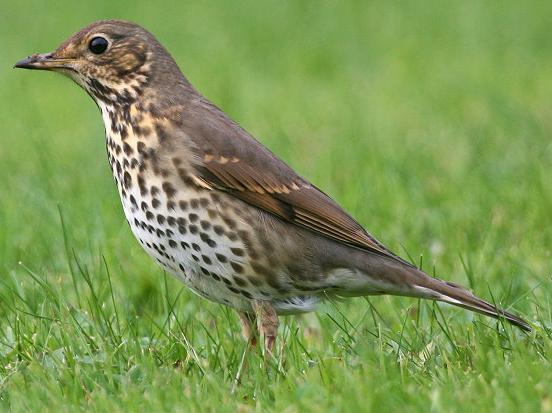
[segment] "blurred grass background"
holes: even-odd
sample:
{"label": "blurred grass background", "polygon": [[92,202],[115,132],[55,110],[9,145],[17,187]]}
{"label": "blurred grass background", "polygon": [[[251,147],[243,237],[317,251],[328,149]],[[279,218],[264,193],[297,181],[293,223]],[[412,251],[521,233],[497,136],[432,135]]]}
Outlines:
{"label": "blurred grass background", "polygon": [[[94,409],[100,411],[164,410],[183,411],[382,411],[399,408],[403,411],[552,411],[551,324],[552,220],[552,3],[544,1],[371,1],[103,2],[2,1],[0,19],[0,126],[0,408],[13,411]],[[286,320],[282,329],[285,343],[268,375],[255,352],[239,386],[233,384],[244,349],[236,317],[226,309],[195,297],[157,267],[134,240],[124,219],[106,159],[101,117],[91,99],[69,80],[54,74],[11,70],[14,62],[32,53],[50,51],[71,34],[100,17],[132,20],[148,28],[171,52],[185,74],[198,89],[307,178],[330,194],[390,248],[423,264],[424,269],[473,288],[477,293],[518,311],[538,327],[531,337],[460,310],[407,299],[383,297],[324,306],[317,315]]]}

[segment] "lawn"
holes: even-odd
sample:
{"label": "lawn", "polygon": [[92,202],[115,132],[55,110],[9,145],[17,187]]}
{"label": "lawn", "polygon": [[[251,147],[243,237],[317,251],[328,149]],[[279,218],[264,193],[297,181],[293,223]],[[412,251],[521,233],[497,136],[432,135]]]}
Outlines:
{"label": "lawn", "polygon": [[[0,126],[0,411],[164,411],[262,412],[447,411],[552,412],[552,61],[551,2],[488,1],[322,2],[313,1],[165,2],[3,1],[0,14]],[[80,88],[57,74],[12,70],[13,63],[31,53],[50,51],[73,32],[94,20],[107,17],[124,18],[145,25],[168,48],[193,84],[262,142],[335,199],[391,249],[440,277],[469,286],[479,295],[527,318],[536,328],[531,335],[465,310],[408,298],[373,297],[323,305],[315,315],[283,318],[275,358],[265,365],[258,351],[249,352],[240,385],[234,384],[245,350],[236,315],[230,310],[197,297],[158,267],[136,243],[125,221],[106,158],[102,122],[96,106]]]}

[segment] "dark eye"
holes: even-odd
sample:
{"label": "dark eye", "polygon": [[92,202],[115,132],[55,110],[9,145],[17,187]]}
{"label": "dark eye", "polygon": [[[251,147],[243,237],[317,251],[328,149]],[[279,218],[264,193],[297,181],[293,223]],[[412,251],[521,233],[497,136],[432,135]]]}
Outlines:
{"label": "dark eye", "polygon": [[92,53],[97,54],[102,54],[106,50],[108,46],[108,42],[105,38],[101,37],[95,37],[90,41],[89,45],[89,49]]}

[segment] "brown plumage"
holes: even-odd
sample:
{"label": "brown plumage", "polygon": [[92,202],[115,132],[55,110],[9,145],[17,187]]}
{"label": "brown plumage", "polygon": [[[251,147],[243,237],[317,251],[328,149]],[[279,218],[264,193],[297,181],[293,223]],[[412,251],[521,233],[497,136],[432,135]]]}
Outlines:
{"label": "brown plumage", "polygon": [[276,336],[279,314],[312,310],[317,302],[327,297],[390,294],[427,298],[446,302],[497,318],[501,317],[529,332],[530,326],[520,318],[478,298],[462,287],[430,277],[393,253],[371,235],[327,195],[299,175],[193,88],[169,54],[149,32],[132,23],[109,20],[94,23],[72,36],[52,53],[32,56],[17,63],[15,67],[58,71],[70,77],[86,90],[98,105],[105,123],[108,156],[127,219],[133,232],[148,253],[200,295],[235,308],[239,312],[244,332],[251,340],[252,325],[256,320],[270,352]]}

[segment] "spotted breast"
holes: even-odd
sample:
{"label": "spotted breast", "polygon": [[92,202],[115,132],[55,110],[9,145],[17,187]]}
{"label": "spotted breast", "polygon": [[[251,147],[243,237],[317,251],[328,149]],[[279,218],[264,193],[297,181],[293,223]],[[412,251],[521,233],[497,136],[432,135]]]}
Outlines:
{"label": "spotted breast", "polygon": [[272,259],[264,259],[254,247],[266,248],[268,243],[259,231],[268,218],[246,207],[244,203],[223,193],[218,193],[202,187],[195,176],[187,172],[186,152],[179,151],[180,156],[168,155],[174,149],[163,140],[167,119],[149,114],[141,104],[133,103],[120,107],[115,100],[109,104],[101,99],[98,103],[105,124],[108,159],[120,196],[126,218],[133,233],[144,249],[166,270],[177,277],[196,293],[210,300],[225,304],[239,310],[249,311],[251,299],[275,299],[275,305],[279,313],[311,311],[319,299],[313,295],[305,295],[303,287],[296,291],[287,272]]}

